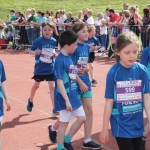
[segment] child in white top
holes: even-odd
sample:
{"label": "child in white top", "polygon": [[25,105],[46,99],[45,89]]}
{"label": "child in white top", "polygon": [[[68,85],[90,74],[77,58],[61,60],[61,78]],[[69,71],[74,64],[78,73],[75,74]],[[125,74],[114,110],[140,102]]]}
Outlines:
{"label": "child in white top", "polygon": [[86,22],[88,25],[94,25],[94,20],[92,16],[93,10],[88,10],[87,14],[88,18]]}

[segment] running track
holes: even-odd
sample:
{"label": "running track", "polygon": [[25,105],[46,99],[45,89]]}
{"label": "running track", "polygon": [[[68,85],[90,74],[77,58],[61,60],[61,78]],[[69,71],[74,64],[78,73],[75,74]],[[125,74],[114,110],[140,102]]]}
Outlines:
{"label": "running track", "polygon": [[[12,109],[9,113],[5,111],[4,122],[2,130],[2,144],[3,150],[55,150],[56,146],[51,143],[48,138],[47,127],[48,124],[53,124],[57,118],[52,118],[51,113],[52,108],[48,86],[47,82],[42,82],[39,89],[35,95],[34,104],[34,108],[33,112],[29,113],[26,109],[27,100],[28,100],[31,88],[34,82],[30,79],[33,75],[34,60],[34,56],[24,51],[13,51],[9,49],[8,51],[4,50],[0,50],[0,59],[3,61],[7,78],[7,87],[8,91]],[[103,111],[105,103],[104,95],[105,85],[105,80],[107,72],[114,62],[106,57],[102,58],[98,58],[95,62],[95,77],[98,81],[97,87],[93,87],[93,103],[94,121],[92,133],[92,137],[95,141],[99,142],[99,134],[101,130],[103,118]],[[74,137],[72,143],[75,149],[76,150],[81,150],[82,143],[84,134],[84,130],[83,125],[78,132]],[[104,146],[103,150],[118,150],[115,139],[111,136],[110,132],[110,139],[108,144]],[[147,139],[147,150],[150,150],[150,136]],[[146,124],[147,120],[148,119],[144,119]],[[70,127],[72,120],[69,125]]]}

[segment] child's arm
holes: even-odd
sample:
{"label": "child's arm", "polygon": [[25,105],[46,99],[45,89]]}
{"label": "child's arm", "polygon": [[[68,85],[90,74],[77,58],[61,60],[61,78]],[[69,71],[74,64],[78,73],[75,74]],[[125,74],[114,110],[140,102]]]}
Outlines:
{"label": "child's arm", "polygon": [[106,99],[106,104],[105,105],[103,117],[103,121],[102,132],[101,132],[99,137],[101,142],[104,144],[108,142],[109,138],[109,130],[108,132],[110,118],[112,111],[113,103],[113,99]]}
{"label": "child's arm", "polygon": [[146,94],[144,94],[144,105],[145,111],[148,119],[149,127],[149,131],[150,129],[150,108],[149,110],[150,106],[150,94],[148,93]]}
{"label": "child's arm", "polygon": [[10,111],[11,110],[10,101],[9,100],[7,91],[5,81],[1,83],[3,84],[1,85],[2,87],[2,91],[5,101],[5,102],[7,106],[7,111]]}
{"label": "child's arm", "polygon": [[86,92],[88,92],[88,88],[86,84],[77,76],[76,78],[76,82],[77,82],[79,86],[81,91],[85,93]]}
{"label": "child's arm", "polygon": [[57,84],[61,94],[64,99],[66,103],[66,108],[68,111],[72,111],[72,108],[68,97],[66,93],[64,85],[61,79],[57,79]]}
{"label": "child's arm", "polygon": [[81,66],[83,67],[79,69],[78,73],[80,74],[84,74],[88,72],[89,72],[89,68],[87,64],[86,66]]}

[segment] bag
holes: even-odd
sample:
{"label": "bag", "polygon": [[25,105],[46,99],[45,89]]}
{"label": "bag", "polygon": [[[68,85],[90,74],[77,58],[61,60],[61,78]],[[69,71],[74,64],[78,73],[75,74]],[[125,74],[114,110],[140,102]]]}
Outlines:
{"label": "bag", "polygon": [[112,44],[109,48],[108,55],[109,58],[114,58],[115,45],[116,44]]}
{"label": "bag", "polygon": [[0,49],[6,49],[7,47],[5,39],[0,39]]}

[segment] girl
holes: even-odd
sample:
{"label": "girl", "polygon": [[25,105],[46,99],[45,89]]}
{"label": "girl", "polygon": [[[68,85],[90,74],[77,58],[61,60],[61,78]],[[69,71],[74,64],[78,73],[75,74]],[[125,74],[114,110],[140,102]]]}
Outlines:
{"label": "girl", "polygon": [[140,49],[140,45],[137,36],[132,32],[125,32],[118,36],[115,53],[117,63],[112,66],[107,75],[106,82],[106,87],[105,94],[106,102],[104,111],[102,131],[100,135],[100,139],[102,143],[108,142],[109,137],[109,133],[108,129],[109,125],[109,120],[111,125],[112,135],[115,137],[120,150],[142,150],[142,135],[144,130],[143,123],[143,105],[145,108],[149,123],[150,121],[150,98],[149,91],[150,93],[149,84],[148,73],[146,67],[140,64],[135,62],[137,58],[139,49]]}
{"label": "girl", "polygon": [[86,22],[88,25],[94,25],[94,20],[92,16],[93,12],[93,10],[88,10],[87,15],[88,18]]}
{"label": "girl", "polygon": [[[54,28],[53,24],[48,23],[50,22],[46,22],[42,24],[42,32],[43,36],[38,38],[34,43],[31,48],[31,51],[35,51],[35,61],[36,59],[34,70],[34,76],[31,78],[35,80],[35,82],[31,90],[30,97],[28,100],[27,109],[30,113],[32,111],[33,105],[33,100],[37,89],[39,88],[40,82],[45,80],[48,81],[49,88],[50,92],[50,96],[53,104],[54,98],[54,93],[53,95],[54,89],[54,59],[53,59],[55,52],[56,40],[53,38],[51,36],[53,32]],[[58,113],[53,109],[53,113],[54,115]]]}

